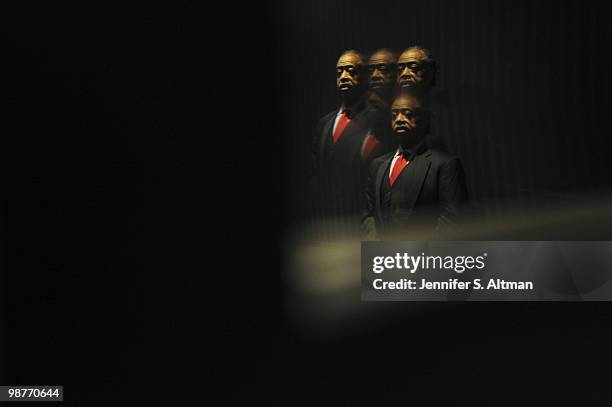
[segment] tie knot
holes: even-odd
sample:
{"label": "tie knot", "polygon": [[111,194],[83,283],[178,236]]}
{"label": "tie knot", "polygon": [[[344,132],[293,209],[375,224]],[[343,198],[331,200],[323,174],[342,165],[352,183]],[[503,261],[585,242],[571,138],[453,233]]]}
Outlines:
{"label": "tie knot", "polygon": [[403,158],[408,159],[410,155],[410,151],[404,149],[400,149],[399,154],[399,155],[405,157]]}

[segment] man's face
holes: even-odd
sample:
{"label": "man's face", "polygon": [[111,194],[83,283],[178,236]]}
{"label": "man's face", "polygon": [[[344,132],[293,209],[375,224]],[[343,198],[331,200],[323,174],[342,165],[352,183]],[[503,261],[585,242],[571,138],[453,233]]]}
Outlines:
{"label": "man's face", "polygon": [[401,89],[412,88],[420,88],[430,80],[431,80],[431,73],[428,67],[426,54],[419,49],[408,49],[401,54],[398,60],[397,67],[397,82]]}
{"label": "man's face", "polygon": [[348,93],[356,87],[359,86],[362,81],[361,74],[361,69],[363,62],[360,56],[354,53],[349,53],[341,56],[337,63],[337,87],[341,93]]}
{"label": "man's face", "polygon": [[426,128],[428,116],[426,111],[417,99],[411,96],[404,95],[397,98],[393,103],[391,109],[391,125],[394,132],[400,139],[410,142],[418,142],[424,134],[424,129]]}
{"label": "man's face", "polygon": [[379,51],[371,56],[368,63],[369,75],[369,85],[370,89],[375,90],[389,89],[394,84],[396,76],[396,61],[393,55],[387,51]]}

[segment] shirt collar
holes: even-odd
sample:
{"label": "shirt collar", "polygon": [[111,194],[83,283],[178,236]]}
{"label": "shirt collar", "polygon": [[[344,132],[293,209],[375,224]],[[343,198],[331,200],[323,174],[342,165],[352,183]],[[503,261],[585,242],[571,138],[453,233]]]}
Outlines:
{"label": "shirt collar", "polygon": [[416,155],[417,155],[424,150],[426,146],[424,141],[422,141],[411,147],[410,149],[402,146],[401,144],[399,145],[397,150],[395,156],[402,155],[403,155],[409,160],[413,160]]}
{"label": "shirt collar", "polygon": [[353,114],[359,113],[364,109],[366,104],[365,95],[361,97],[360,97],[357,102],[353,105],[349,107],[347,107],[343,102],[339,109],[338,114],[338,115],[342,113],[343,112],[347,112],[347,116],[350,118]]}

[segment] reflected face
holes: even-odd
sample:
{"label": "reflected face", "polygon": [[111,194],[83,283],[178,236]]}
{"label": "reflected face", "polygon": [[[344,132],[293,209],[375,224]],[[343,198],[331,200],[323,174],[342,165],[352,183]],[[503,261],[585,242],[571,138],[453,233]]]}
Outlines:
{"label": "reflected face", "polygon": [[408,141],[417,141],[423,134],[427,124],[428,115],[427,110],[422,107],[420,102],[414,97],[406,95],[402,95],[393,102],[391,109],[391,125],[394,132],[397,136]]}
{"label": "reflected face", "polygon": [[411,88],[420,87],[430,79],[431,72],[428,67],[427,60],[427,56],[421,49],[408,49],[401,54],[398,60],[397,67],[397,81],[400,88]]}
{"label": "reflected face", "polygon": [[362,82],[363,78],[361,78],[361,70],[363,63],[361,56],[355,53],[349,53],[341,56],[338,61],[336,69],[337,75],[337,87],[341,93],[345,93],[349,92],[356,87]]}
{"label": "reflected face", "polygon": [[379,89],[389,88],[394,84],[396,76],[396,60],[391,52],[384,50],[377,52],[371,56],[368,62],[368,67],[369,73],[368,80],[370,89],[374,90]]}

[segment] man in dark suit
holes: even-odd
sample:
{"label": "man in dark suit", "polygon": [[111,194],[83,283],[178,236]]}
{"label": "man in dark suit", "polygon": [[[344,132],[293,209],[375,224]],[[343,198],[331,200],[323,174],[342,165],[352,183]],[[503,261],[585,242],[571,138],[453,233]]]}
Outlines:
{"label": "man in dark suit", "polygon": [[368,105],[366,95],[368,81],[367,68],[367,61],[362,54],[354,50],[348,50],[341,54],[336,66],[337,86],[341,100],[341,106],[321,119],[316,127],[312,145],[312,173],[315,201],[315,217],[324,228],[324,237],[353,236],[359,234],[360,216],[365,205],[363,193],[367,166],[374,155],[373,150],[368,144],[368,134],[373,125],[380,116],[380,111]]}
{"label": "man in dark suit", "polygon": [[[396,75],[396,79],[399,93],[413,95],[424,101],[434,110],[434,114],[438,115],[443,107],[439,103],[435,103],[439,98],[440,94],[434,96],[434,88],[436,80],[437,67],[437,63],[433,58],[431,52],[425,48],[415,45],[404,50],[400,55],[397,62]],[[427,135],[426,143],[431,147],[434,147],[442,150],[446,150],[445,145],[446,144],[441,135],[435,129]]]}
{"label": "man in dark suit", "polygon": [[371,164],[366,185],[366,207],[362,221],[362,228],[368,237],[381,237],[398,231],[404,235],[414,233],[410,236],[417,239],[419,234],[430,236],[431,232],[446,230],[456,224],[462,213],[463,205],[468,198],[463,169],[458,158],[428,147],[423,141],[429,129],[430,112],[421,100],[415,96],[402,94],[394,102],[391,109],[391,126],[399,141],[398,150],[375,159]]}

